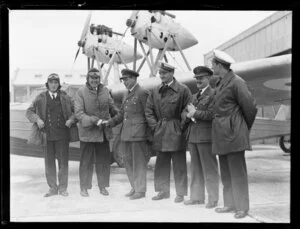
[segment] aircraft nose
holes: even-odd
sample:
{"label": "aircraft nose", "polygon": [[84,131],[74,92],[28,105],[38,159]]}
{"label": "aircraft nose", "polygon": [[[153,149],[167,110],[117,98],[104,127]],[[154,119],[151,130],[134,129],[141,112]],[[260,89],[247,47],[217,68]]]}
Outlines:
{"label": "aircraft nose", "polygon": [[198,41],[196,37],[190,32],[185,28],[184,27],[180,27],[180,31],[179,29],[178,34],[180,34],[180,36],[177,36],[177,40],[181,48],[182,49],[186,49],[195,45],[198,44]]}

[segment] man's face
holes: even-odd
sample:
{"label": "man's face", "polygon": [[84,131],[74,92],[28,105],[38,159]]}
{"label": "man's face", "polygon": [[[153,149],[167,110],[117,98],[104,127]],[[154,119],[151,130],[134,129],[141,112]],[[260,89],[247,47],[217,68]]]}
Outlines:
{"label": "man's face", "polygon": [[124,83],[125,87],[129,90],[130,89],[135,85],[136,81],[136,77],[131,77],[127,75],[123,75],[125,76],[120,80]]}
{"label": "man's face", "polygon": [[219,75],[220,73],[220,64],[216,63],[213,59],[212,62],[212,69],[214,73],[214,75]]}
{"label": "man's face", "polygon": [[56,80],[49,80],[48,83],[49,91],[53,93],[56,92],[59,86],[59,82]]}
{"label": "man's face", "polygon": [[200,74],[200,75],[196,77],[196,83],[197,87],[199,90],[205,88],[209,83],[209,75],[207,73],[204,73]]}
{"label": "man's face", "polygon": [[161,69],[159,71],[159,75],[161,79],[162,83],[167,83],[171,82],[173,78],[174,72],[171,72],[165,71]]}
{"label": "man's face", "polygon": [[95,88],[93,89],[97,88],[100,83],[100,76],[99,76],[95,74],[91,75],[89,75],[88,80],[89,85],[93,88]]}

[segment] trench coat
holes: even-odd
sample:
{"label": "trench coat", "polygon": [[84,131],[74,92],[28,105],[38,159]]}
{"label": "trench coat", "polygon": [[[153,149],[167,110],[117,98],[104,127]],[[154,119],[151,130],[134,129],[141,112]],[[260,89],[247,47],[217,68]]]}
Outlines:
{"label": "trench coat", "polygon": [[215,116],[212,123],[212,152],[216,155],[224,155],[229,153],[247,150],[251,150],[250,143],[250,130],[254,122],[257,111],[256,102],[249,90],[246,84],[246,82],[232,71],[229,71],[217,84],[213,105]]}
{"label": "trench coat", "polygon": [[160,92],[162,85],[160,85],[151,90],[148,97],[146,105],[145,113],[147,121],[149,126],[153,132],[153,150],[158,151],[165,152],[169,152],[180,151],[186,148],[186,144],[185,139],[183,134],[184,130],[184,123],[181,117],[181,114],[187,105],[191,102],[192,98],[192,94],[187,86],[180,83],[174,78],[174,82],[171,84],[169,89],[165,93],[164,97]]}
{"label": "trench coat", "polygon": [[[78,135],[78,130],[76,124],[77,121],[75,117],[74,110],[74,104],[72,99],[68,96],[66,92],[65,92],[61,90],[58,92],[60,93],[60,97],[62,108],[63,115],[66,121],[67,120],[71,120],[73,124],[72,125],[69,130],[69,140],[70,142],[74,142],[79,140]],[[46,97],[46,93],[48,93],[48,91],[44,91],[46,92],[41,92],[35,99],[26,111],[25,115],[30,122],[35,123],[32,125],[36,125],[37,122],[40,118],[45,124],[46,120],[46,108],[47,104]],[[29,143],[30,142],[34,141],[32,139],[28,139]],[[33,132],[35,128],[32,128]],[[34,136],[32,133],[30,136]]]}
{"label": "trench coat", "polygon": [[98,127],[92,120],[92,116],[96,116],[98,119],[107,120],[114,116],[118,113],[117,107],[116,107],[107,87],[102,84],[99,85],[97,91],[91,89],[91,87],[87,84],[82,87],[78,89],[75,98],[75,115],[78,120],[78,124],[79,137],[80,141],[87,142],[104,142],[104,133],[107,140],[111,140],[113,138],[112,129],[110,128]]}

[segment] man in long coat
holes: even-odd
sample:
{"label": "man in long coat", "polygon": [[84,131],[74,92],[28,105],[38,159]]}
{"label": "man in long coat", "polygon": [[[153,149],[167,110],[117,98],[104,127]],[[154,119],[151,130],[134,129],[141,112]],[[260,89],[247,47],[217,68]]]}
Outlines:
{"label": "man in long coat", "polygon": [[210,86],[209,82],[213,73],[212,70],[204,66],[199,66],[193,69],[196,80],[198,91],[193,97],[193,103],[188,105],[187,111],[184,111],[182,115],[186,118],[188,124],[187,135],[188,146],[191,156],[191,180],[190,191],[191,195],[190,200],[185,201],[184,204],[188,205],[199,204],[204,204],[205,200],[205,186],[208,194],[208,201],[205,208],[211,208],[216,207],[219,197],[219,185],[218,164],[216,155],[212,155],[212,148],[211,129],[213,116],[212,103],[213,101],[214,91]]}
{"label": "man in long coat", "polygon": [[251,149],[249,140],[250,130],[254,122],[257,110],[255,101],[247,87],[246,82],[230,69],[230,65],[235,62],[229,55],[219,50],[214,50],[214,57],[212,61],[212,67],[214,74],[219,76],[220,78],[216,85],[216,91],[214,103],[214,109],[215,117],[212,123],[212,150],[214,155],[219,155],[219,159],[221,175],[221,179],[223,184],[223,189],[224,207],[214,209],[219,213],[236,211],[235,218],[242,218],[246,216],[249,210],[249,195],[247,170],[245,158],[245,150]]}
{"label": "man in long coat", "polygon": [[84,197],[89,196],[87,189],[92,189],[92,182],[94,159],[94,155],[96,160],[95,164],[98,184],[101,194],[106,196],[110,194],[105,187],[109,187],[110,167],[110,153],[109,140],[112,139],[112,132],[111,128],[106,128],[102,125],[102,121],[110,119],[112,116],[116,115],[118,111],[110,95],[108,88],[103,85],[100,81],[100,75],[99,70],[95,68],[91,68],[88,72],[86,85],[78,89],[75,99],[75,114],[78,121],[78,128],[79,134],[81,155],[79,171],[80,185],[80,194]]}
{"label": "man in long coat", "polygon": [[[69,141],[76,141],[79,139],[70,139],[70,136],[74,136],[78,135],[69,132],[77,132],[76,126],[72,126],[75,122],[74,107],[71,99],[65,92],[60,90],[61,86],[58,74],[53,73],[49,75],[46,85],[48,91],[44,92],[41,92],[35,99],[26,111],[26,116],[28,120],[38,126],[38,129],[45,132],[47,140],[45,150],[45,167],[46,179],[50,189],[44,196],[48,197],[59,194],[63,196],[68,196],[67,188],[68,184],[68,171],[69,149]],[[56,168],[55,159],[57,156],[59,168],[58,175],[58,184],[57,186]]]}
{"label": "man in long coat", "polygon": [[183,135],[183,123],[181,118],[181,114],[186,106],[191,102],[192,96],[190,90],[184,85],[178,82],[174,77],[174,67],[166,63],[161,63],[160,65],[159,74],[162,82],[163,83],[150,91],[147,102],[145,112],[148,124],[153,132],[153,148],[157,153],[154,176],[155,190],[159,193],[151,199],[155,200],[159,200],[170,197],[170,175],[171,159],[172,161],[176,191],[177,195],[175,199],[176,203],[182,202],[187,194],[187,179],[186,156],[186,146],[185,139]]}
{"label": "man in long coat", "polygon": [[145,197],[146,189],[146,182],[147,162],[146,155],[148,148],[147,142],[148,136],[148,127],[145,115],[145,108],[148,95],[148,91],[139,85],[137,82],[138,73],[132,70],[127,69],[123,69],[121,73],[122,75],[120,78],[129,92],[125,93],[120,113],[107,122],[107,125],[111,127],[115,126],[122,122],[122,125],[120,129],[120,139],[122,142],[122,146],[124,146],[125,156],[126,159],[124,163],[129,181],[132,188],[130,192],[124,196],[130,197],[131,200],[138,199]]}

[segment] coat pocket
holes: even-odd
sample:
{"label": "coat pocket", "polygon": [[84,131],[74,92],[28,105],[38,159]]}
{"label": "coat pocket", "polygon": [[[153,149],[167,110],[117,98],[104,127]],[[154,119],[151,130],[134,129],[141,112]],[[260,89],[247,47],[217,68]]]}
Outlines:
{"label": "coat pocket", "polygon": [[28,144],[32,145],[45,146],[47,141],[46,137],[46,133],[38,128],[37,124],[33,124],[32,127],[31,132],[28,138],[27,143]]}

